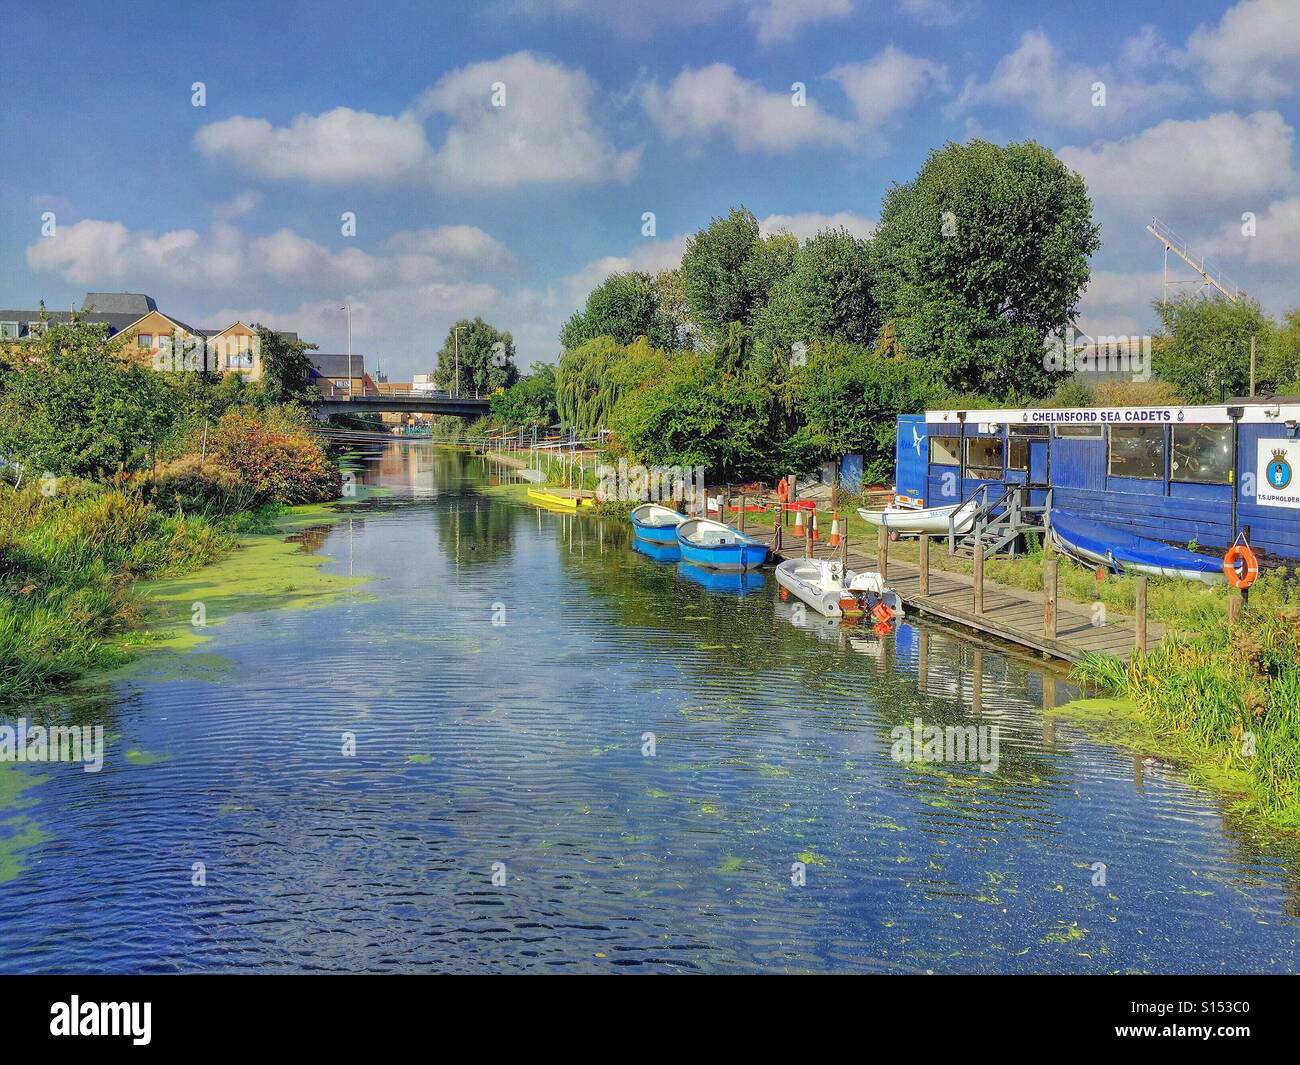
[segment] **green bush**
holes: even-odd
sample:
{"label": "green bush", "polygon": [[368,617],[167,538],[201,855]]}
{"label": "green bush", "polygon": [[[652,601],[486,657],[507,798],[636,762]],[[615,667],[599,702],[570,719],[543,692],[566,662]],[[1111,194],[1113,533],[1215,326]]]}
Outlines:
{"label": "green bush", "polygon": [[209,446],[214,457],[220,464],[236,473],[250,487],[256,505],[273,502],[289,505],[318,502],[338,498],[341,488],[341,474],[324,449],[289,412],[274,409],[260,414],[236,410],[223,416],[209,437]]}
{"label": "green bush", "polygon": [[189,454],[162,465],[145,480],[145,490],[153,504],[165,512],[198,513],[213,517],[231,515],[255,506],[256,491],[234,470],[214,459],[205,461],[197,454]]}

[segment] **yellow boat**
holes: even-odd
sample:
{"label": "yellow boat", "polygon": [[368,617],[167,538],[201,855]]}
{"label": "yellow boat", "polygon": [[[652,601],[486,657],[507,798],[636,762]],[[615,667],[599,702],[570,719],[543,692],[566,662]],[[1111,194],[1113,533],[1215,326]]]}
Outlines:
{"label": "yellow boat", "polygon": [[551,509],[576,512],[579,507],[594,507],[595,501],[594,494],[582,490],[545,487],[547,488],[529,488],[527,494],[530,501],[539,506]]}

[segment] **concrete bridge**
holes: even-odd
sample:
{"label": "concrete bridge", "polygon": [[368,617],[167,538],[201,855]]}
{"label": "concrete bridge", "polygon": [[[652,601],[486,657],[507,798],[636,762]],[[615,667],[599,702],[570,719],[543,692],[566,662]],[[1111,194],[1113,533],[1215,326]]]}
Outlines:
{"label": "concrete bridge", "polygon": [[346,390],[333,390],[316,403],[315,409],[322,416],[342,414],[392,413],[450,415],[471,419],[487,414],[489,410],[489,398],[466,392],[454,394],[447,392],[408,390],[386,388],[381,391],[366,390],[364,394],[349,395]]}

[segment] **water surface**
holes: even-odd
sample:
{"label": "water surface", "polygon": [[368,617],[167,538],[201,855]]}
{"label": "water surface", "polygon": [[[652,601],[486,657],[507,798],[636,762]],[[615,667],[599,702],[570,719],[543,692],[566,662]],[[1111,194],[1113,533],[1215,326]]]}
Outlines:
{"label": "water surface", "polygon": [[[770,577],[723,583],[633,551],[620,523],[546,513],[487,492],[484,460],[397,443],[368,464],[366,479],[393,491],[350,507],[341,521],[302,540],[335,571],[374,579],[323,608],[220,617],[198,655],[149,664],[132,679],[61,701],[55,711],[106,724],[111,739],[102,773],[61,765],[4,769],[30,784],[0,815],[0,835],[30,832],[18,875],[0,885],[0,969],[7,971],[934,971],[939,972],[1294,971],[1299,937],[1296,846],[1253,839],[1175,771],[1094,742],[1042,712],[1073,692],[1057,675],[943,629],[905,624],[891,637],[793,622]],[[919,718],[927,723],[999,725],[1001,766],[990,775],[974,764],[907,765],[890,758],[891,729]],[[6,718],[50,712],[11,707]]]}

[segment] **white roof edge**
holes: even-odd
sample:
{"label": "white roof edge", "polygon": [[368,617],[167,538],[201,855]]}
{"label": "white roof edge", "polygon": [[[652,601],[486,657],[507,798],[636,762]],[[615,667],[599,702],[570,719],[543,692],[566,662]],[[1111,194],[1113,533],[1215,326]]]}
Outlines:
{"label": "white roof edge", "polygon": [[1233,420],[1228,411],[1234,408],[1242,410],[1240,422],[1248,424],[1275,424],[1300,423],[1300,404],[1249,404],[1237,405],[1224,403],[1213,405],[1140,406],[1091,408],[1032,408],[944,410],[925,411],[926,424],[957,424],[962,420],[958,415],[964,412],[966,424],[1087,425],[1098,424],[1132,425],[1155,424],[1228,424]]}

